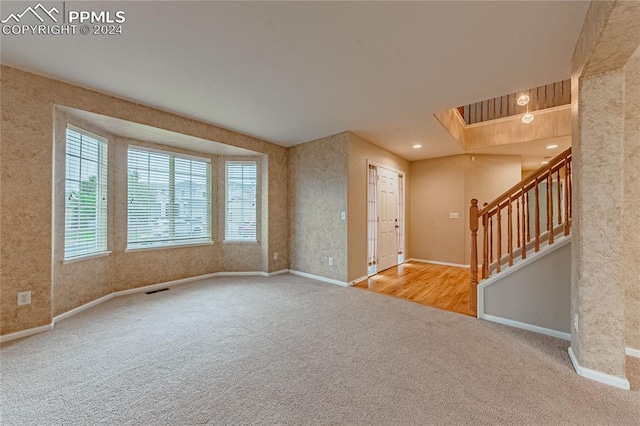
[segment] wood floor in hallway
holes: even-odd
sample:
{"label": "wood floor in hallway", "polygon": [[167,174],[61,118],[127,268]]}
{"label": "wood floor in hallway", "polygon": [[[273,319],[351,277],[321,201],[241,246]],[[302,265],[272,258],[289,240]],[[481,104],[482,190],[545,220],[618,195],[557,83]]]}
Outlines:
{"label": "wood floor in hallway", "polygon": [[355,287],[416,302],[422,304],[458,313],[474,316],[469,307],[469,287],[470,273],[469,269],[415,262],[407,262],[401,265],[383,271],[359,283]]}

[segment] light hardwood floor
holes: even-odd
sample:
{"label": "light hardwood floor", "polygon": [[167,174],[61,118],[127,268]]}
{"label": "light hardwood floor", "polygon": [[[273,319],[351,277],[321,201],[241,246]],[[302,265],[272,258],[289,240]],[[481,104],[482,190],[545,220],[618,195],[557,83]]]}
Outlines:
{"label": "light hardwood floor", "polygon": [[416,302],[422,304],[458,313],[474,316],[469,307],[469,287],[470,273],[468,269],[414,262],[408,262],[401,265],[385,270],[363,282],[358,283],[355,287]]}

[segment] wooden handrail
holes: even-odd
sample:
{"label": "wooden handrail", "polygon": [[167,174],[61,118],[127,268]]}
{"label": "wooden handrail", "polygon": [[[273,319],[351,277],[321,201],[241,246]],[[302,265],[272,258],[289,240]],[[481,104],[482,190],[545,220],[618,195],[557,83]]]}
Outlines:
{"label": "wooden handrail", "polygon": [[530,187],[533,188],[535,185],[535,180],[540,177],[551,171],[554,172],[564,167],[564,159],[571,156],[571,147],[570,147],[549,161],[549,163],[543,166],[517,184],[506,191],[494,200],[482,208],[479,212],[479,216],[481,216],[498,205],[498,204],[508,200],[518,189]]}
{"label": "wooden handrail", "polygon": [[[527,258],[527,250],[538,252],[543,244],[552,245],[555,240],[554,234],[563,230],[565,236],[570,234],[571,224],[571,148],[568,148],[533,173],[492,201],[479,208],[477,199],[472,199],[469,213],[471,240],[470,270],[471,274],[470,287],[470,303],[472,311],[476,312],[479,258],[482,259],[481,279],[488,278],[491,273],[500,273],[504,267],[513,265],[515,261],[515,254],[523,259]],[[478,252],[477,234],[482,229],[482,257]],[[515,210],[518,220],[512,219]],[[513,232],[514,222],[518,229]],[[514,233],[517,239],[514,245]],[[507,220],[502,220],[505,213]]]}

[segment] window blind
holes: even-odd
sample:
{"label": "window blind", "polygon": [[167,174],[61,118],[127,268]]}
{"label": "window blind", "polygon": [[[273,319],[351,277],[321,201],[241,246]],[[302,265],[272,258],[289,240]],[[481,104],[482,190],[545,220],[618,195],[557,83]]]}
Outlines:
{"label": "window blind", "polygon": [[210,164],[207,159],[188,158],[159,151],[130,146],[128,150],[128,221],[127,248],[146,248],[207,242],[211,242],[211,201]]}
{"label": "window blind", "polygon": [[65,204],[64,259],[70,259],[85,256],[107,251],[107,170],[108,148],[106,140],[69,125],[66,130]]}
{"label": "window blind", "polygon": [[230,241],[256,241],[256,198],[257,176],[257,167],[256,162],[226,162],[226,184],[225,217],[225,240]]}

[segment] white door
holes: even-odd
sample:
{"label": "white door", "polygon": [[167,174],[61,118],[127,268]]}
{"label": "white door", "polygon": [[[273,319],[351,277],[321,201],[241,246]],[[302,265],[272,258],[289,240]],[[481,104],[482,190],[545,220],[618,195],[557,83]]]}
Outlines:
{"label": "white door", "polygon": [[397,265],[398,257],[398,230],[399,226],[398,217],[398,173],[378,166],[377,204],[378,222],[378,272]]}

